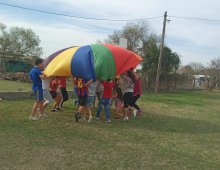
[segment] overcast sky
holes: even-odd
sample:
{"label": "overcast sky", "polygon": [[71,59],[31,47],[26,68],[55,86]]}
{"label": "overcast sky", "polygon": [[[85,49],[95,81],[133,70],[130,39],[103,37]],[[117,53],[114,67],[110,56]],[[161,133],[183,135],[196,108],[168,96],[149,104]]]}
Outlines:
{"label": "overcast sky", "polygon": [[[201,18],[213,19],[220,20],[220,0],[186,0],[182,1],[172,0],[110,0],[42,0],[35,1],[31,0],[1,0],[0,2],[3,2],[24,7],[77,16],[98,18],[121,19],[125,19],[148,18],[153,17],[162,16],[167,9],[168,16],[170,16]],[[116,22],[104,21],[86,20],[52,15],[34,12],[0,5],[0,21],[9,27],[12,26],[20,26],[33,29],[40,37],[42,46],[44,50],[44,57],[60,49],[75,45],[85,45],[95,43],[98,38],[102,40],[105,38],[115,30],[121,29],[127,22]],[[195,20],[191,20],[169,17],[167,18],[172,21],[167,24],[165,41],[168,46],[181,55],[181,60],[183,65],[193,62],[200,62],[206,65],[211,59],[220,57],[220,21],[216,22],[212,22]],[[156,33],[161,34],[162,28],[163,17],[152,20],[149,20],[152,28]]]}

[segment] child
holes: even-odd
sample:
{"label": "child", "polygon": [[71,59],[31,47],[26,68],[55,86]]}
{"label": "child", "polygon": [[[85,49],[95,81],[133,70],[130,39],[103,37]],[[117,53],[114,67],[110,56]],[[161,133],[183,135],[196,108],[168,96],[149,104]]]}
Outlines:
{"label": "child", "polygon": [[57,93],[59,85],[58,80],[58,79],[59,78],[56,77],[52,78],[52,79],[50,83],[50,92],[52,97],[55,101],[55,102],[51,110],[51,112],[56,112],[57,110],[61,110],[59,107],[62,100],[62,98],[60,94],[58,93]]}
{"label": "child", "polygon": [[123,95],[122,91],[120,87],[117,87],[115,90],[114,96],[115,100],[116,114],[116,118],[122,118],[124,115],[124,108]]}
{"label": "child", "polygon": [[62,101],[60,105],[61,109],[63,107],[63,103],[69,99],[68,93],[66,87],[66,77],[60,77],[58,78],[59,84],[61,86],[59,86],[61,93],[62,97]]}
{"label": "child", "polygon": [[35,60],[35,66],[30,72],[30,77],[33,83],[32,89],[34,93],[35,98],[35,102],[32,109],[32,113],[29,119],[32,120],[38,120],[38,118],[36,116],[37,109],[41,110],[40,111],[41,116],[42,115],[44,111],[43,103],[44,103],[43,91],[42,84],[42,80],[40,80],[44,78],[44,76],[41,71],[43,67],[43,60],[39,58]]}
{"label": "child", "polygon": [[80,78],[76,78],[76,82],[78,99],[79,107],[78,111],[75,115],[75,121],[78,122],[81,117],[81,113],[84,108],[86,107],[87,103],[88,90],[88,86],[92,83],[92,80],[87,81]]}
{"label": "child", "polygon": [[77,105],[78,103],[78,98],[77,85],[77,80],[76,82],[77,79],[76,78],[72,76],[73,87],[73,91],[75,96],[73,103],[74,101],[74,105]]}
{"label": "child", "polygon": [[93,82],[89,85],[88,90],[87,106],[87,107],[89,114],[89,118],[88,122],[91,122],[92,120],[92,109],[96,94],[96,88],[98,84],[98,81],[94,80],[96,81],[91,81]]}
{"label": "child", "polygon": [[[119,83],[118,78],[115,78],[114,83],[113,90],[113,94],[117,93],[116,92],[116,90],[119,86]],[[112,105],[115,101],[115,97],[113,95],[110,105],[110,110],[112,106]]]}
{"label": "child", "polygon": [[[44,77],[46,78],[42,80],[43,94],[45,103],[44,101],[44,110],[45,110],[47,106],[51,104],[53,101],[52,97],[50,93],[50,86],[49,88],[50,84],[49,86],[50,82],[50,77]],[[43,116],[46,117],[47,117],[47,115],[45,112]]]}
{"label": "child", "polygon": [[[96,96],[98,100],[98,106],[100,104],[103,93],[103,85],[101,81],[100,80],[96,80],[98,81],[98,84],[96,88]],[[95,103],[96,97],[93,104],[94,108],[95,107]]]}
{"label": "child", "polygon": [[139,99],[142,94],[141,82],[140,78],[140,74],[136,74],[137,79],[134,86],[133,101],[133,107],[138,111],[134,111],[135,114],[135,112],[139,114],[142,112],[140,111],[142,111],[136,103],[138,99]]}
{"label": "child", "polygon": [[[128,114],[130,110],[132,110],[133,103],[133,99],[134,85],[136,81],[136,77],[132,69],[127,71],[124,77],[124,101],[125,115],[124,120],[128,120]],[[136,117],[136,113],[138,112],[134,111],[133,113],[135,118]]]}
{"label": "child", "polygon": [[110,104],[112,96],[112,94],[114,83],[112,80],[106,80],[108,81],[103,81],[103,85],[104,89],[102,98],[100,103],[98,107],[98,110],[96,114],[96,119],[100,119],[100,115],[102,108],[102,106],[104,106],[106,114],[106,119],[107,123],[111,123],[110,114]]}

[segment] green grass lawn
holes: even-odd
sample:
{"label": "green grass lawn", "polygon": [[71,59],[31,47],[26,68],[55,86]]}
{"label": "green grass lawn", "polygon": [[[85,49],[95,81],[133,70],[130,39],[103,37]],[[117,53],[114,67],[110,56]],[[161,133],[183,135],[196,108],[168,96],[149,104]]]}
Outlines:
{"label": "green grass lawn", "polygon": [[32,85],[31,83],[25,83],[16,81],[4,80],[0,80],[0,92],[5,92],[10,91],[8,92],[18,91],[18,89],[21,89],[23,91],[31,91]]}
{"label": "green grass lawn", "polygon": [[[4,80],[0,80],[0,92],[14,92],[19,90],[20,89],[22,91],[31,91],[32,89],[32,83],[25,83],[16,81]],[[67,88],[68,90],[72,90],[73,88],[72,82],[71,81],[67,81]]]}
{"label": "green grass lawn", "polygon": [[157,95],[152,93],[147,93],[140,99],[139,103],[144,111],[143,116],[136,119],[131,119],[128,123],[115,120],[110,124],[105,123],[104,119],[100,121],[95,121],[90,124],[83,120],[79,123],[73,122],[72,115],[76,109],[71,100],[66,104],[63,112],[49,113],[49,117],[38,121],[29,121],[28,119],[33,102],[32,100],[10,101],[0,101],[0,169],[49,169],[112,169],[133,169],[137,170],[142,169],[186,169],[199,170],[220,169],[220,93],[196,92],[179,92],[175,93],[162,93]]}

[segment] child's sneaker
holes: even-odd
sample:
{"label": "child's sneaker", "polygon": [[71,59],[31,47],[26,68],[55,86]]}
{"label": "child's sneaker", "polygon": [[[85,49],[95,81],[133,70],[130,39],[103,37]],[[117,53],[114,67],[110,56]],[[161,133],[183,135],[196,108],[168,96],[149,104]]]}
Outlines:
{"label": "child's sneaker", "polygon": [[52,112],[56,112],[58,110],[54,109],[49,110]]}
{"label": "child's sneaker", "polygon": [[123,121],[125,121],[129,120],[128,116],[125,116],[123,119]]}
{"label": "child's sneaker", "polygon": [[92,122],[92,118],[93,119],[91,115],[88,120],[89,123]]}
{"label": "child's sneaker", "polygon": [[78,104],[78,100],[74,100],[74,105],[76,106]]}
{"label": "child's sneaker", "polygon": [[78,122],[80,118],[81,117],[79,112],[78,111],[75,115],[75,121]]}
{"label": "child's sneaker", "polygon": [[29,119],[30,120],[39,120],[39,118],[30,116]]}
{"label": "child's sneaker", "polygon": [[40,114],[39,113],[38,118],[42,118],[42,114]]}
{"label": "child's sneaker", "polygon": [[109,118],[107,121],[107,123],[111,123],[112,122]]}
{"label": "child's sneaker", "polygon": [[56,110],[61,111],[63,110],[60,108],[56,108]]}
{"label": "child's sneaker", "polygon": [[137,110],[134,110],[133,113],[134,118],[136,118],[137,114]]}

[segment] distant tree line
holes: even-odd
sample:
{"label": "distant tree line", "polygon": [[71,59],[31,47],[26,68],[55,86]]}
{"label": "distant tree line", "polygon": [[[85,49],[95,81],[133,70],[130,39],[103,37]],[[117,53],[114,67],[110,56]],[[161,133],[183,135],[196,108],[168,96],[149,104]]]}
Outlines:
{"label": "distant tree line", "polygon": [[[128,40],[127,49],[135,52],[141,55],[144,59],[138,71],[142,73],[143,85],[145,89],[153,89],[155,86],[155,82],[156,76],[160,49],[159,51],[161,36],[156,34],[152,29],[150,25],[147,21],[143,20],[133,22],[129,22],[121,29],[115,31],[105,39],[102,41],[97,39],[97,43],[104,43],[119,44],[120,38],[125,38]],[[160,88],[163,89],[191,88],[195,88],[195,79],[194,75],[204,75],[206,79],[205,88],[212,89],[216,88],[220,88],[220,57],[210,61],[209,66],[204,66],[200,63],[191,63],[182,67],[181,64],[180,55],[169,47],[165,45],[162,58],[160,80]]]}

